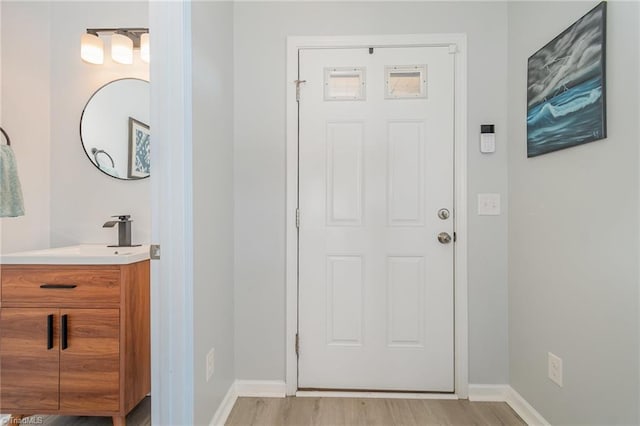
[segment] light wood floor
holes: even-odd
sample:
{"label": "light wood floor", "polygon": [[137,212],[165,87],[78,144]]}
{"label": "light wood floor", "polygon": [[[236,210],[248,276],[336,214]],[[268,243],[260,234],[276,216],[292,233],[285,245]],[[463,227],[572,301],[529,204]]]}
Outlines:
{"label": "light wood floor", "polygon": [[[226,426],[384,426],[401,425],[412,426],[435,425],[453,425],[457,426],[472,425],[484,426],[492,425],[527,426],[520,417],[505,403],[456,401],[444,400],[365,399],[351,398],[243,398],[238,399],[227,421]],[[79,417],[45,416],[41,424],[45,426],[112,426],[111,419],[107,417]],[[151,426],[151,398],[145,398],[127,417],[127,426]]]}
{"label": "light wood floor", "polygon": [[[82,416],[78,417],[68,416],[44,416],[41,423],[36,423],[45,426],[112,426],[112,421],[111,417],[90,417]],[[130,412],[126,419],[127,426],[151,426],[151,398],[146,396],[135,409]]]}
{"label": "light wood floor", "polygon": [[227,421],[226,426],[372,426],[376,425],[383,426],[401,425],[412,426],[435,425],[527,425],[506,403],[488,402],[470,402],[466,400],[428,400],[384,399],[334,398],[289,398],[239,398],[236,403]]}

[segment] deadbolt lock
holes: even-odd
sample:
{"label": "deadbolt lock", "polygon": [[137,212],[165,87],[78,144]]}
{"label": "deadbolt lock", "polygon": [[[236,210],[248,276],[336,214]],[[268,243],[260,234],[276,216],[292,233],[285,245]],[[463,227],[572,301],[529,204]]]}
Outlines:
{"label": "deadbolt lock", "polygon": [[445,220],[449,218],[450,217],[450,213],[448,209],[444,208],[443,208],[439,210],[437,214],[440,219]]}

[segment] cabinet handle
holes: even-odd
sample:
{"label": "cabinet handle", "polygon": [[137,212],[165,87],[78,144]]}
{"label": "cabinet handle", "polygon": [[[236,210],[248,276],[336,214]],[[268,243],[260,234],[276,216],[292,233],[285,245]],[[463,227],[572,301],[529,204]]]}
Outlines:
{"label": "cabinet handle", "polygon": [[68,321],[68,316],[69,315],[65,314],[61,316],[61,349],[64,350],[68,348],[68,331],[67,327]]}
{"label": "cabinet handle", "polygon": [[40,285],[40,288],[45,289],[72,289],[77,287],[77,285],[75,284],[44,284]]}
{"label": "cabinet handle", "polygon": [[53,314],[49,314],[47,318],[47,349],[49,350],[53,348],[53,326],[54,316]]}

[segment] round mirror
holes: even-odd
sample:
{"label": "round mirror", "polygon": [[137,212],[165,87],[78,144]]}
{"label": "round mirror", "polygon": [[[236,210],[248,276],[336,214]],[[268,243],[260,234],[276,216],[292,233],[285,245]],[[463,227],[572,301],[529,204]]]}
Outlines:
{"label": "round mirror", "polygon": [[148,81],[130,78],[111,81],[96,91],[89,100],[82,114],[80,126],[81,141],[88,158],[99,170],[112,177],[125,180],[147,178],[150,172],[150,143],[149,112],[150,101]]}

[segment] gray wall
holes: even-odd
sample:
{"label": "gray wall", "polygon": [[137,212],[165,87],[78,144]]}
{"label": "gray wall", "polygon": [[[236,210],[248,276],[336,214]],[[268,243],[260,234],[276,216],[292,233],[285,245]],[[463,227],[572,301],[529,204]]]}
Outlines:
{"label": "gray wall", "polygon": [[49,247],[50,215],[50,74],[49,70],[50,54],[50,6],[44,3],[0,2],[2,17],[0,22],[1,72],[0,86],[2,93],[0,104],[2,111],[0,124],[8,133],[12,140],[12,147],[16,157],[25,205],[25,217],[0,219],[0,252],[4,253]]}
{"label": "gray wall", "polygon": [[[192,3],[193,125],[194,278],[194,419],[196,425],[208,425],[227,391],[235,379],[234,356],[234,345],[233,226],[233,79],[233,8],[231,2],[197,2]],[[211,348],[215,348],[215,370],[211,382],[206,382],[206,355]]]}
{"label": "gray wall", "polygon": [[[385,2],[352,3],[322,2],[282,2],[251,3],[239,2],[235,4],[234,25],[235,81],[235,188],[236,372],[239,379],[285,380],[285,101],[286,37],[291,35],[347,35],[437,33],[467,33],[469,46],[469,164],[469,264],[470,382],[475,383],[508,383],[507,318],[507,224],[506,211],[498,217],[476,217],[476,193],[495,192],[506,196],[507,182],[505,135],[507,114],[506,65],[507,8],[505,3],[489,2],[427,2],[423,3]],[[481,155],[478,148],[479,126],[483,123],[495,123],[498,132],[497,153],[490,155]]]}
{"label": "gray wall", "polygon": [[[607,75],[608,139],[530,159],[526,159],[526,92],[527,58],[594,6],[595,2],[509,3],[509,336],[511,385],[552,424],[638,424],[639,378],[638,220],[639,116],[638,85],[639,19],[637,3],[610,1],[608,5]],[[547,351],[563,358],[564,387],[560,388],[547,378]]]}

